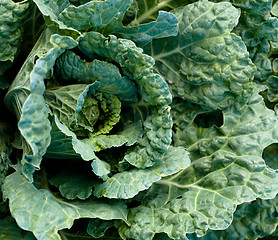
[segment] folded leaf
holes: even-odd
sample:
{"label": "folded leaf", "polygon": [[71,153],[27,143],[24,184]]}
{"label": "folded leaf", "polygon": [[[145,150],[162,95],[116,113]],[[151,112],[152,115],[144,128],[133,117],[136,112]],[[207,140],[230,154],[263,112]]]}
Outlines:
{"label": "folded leaf", "polygon": [[134,43],[128,40],[118,39],[114,36],[110,36],[107,38],[100,34],[95,32],[90,32],[80,39],[79,49],[91,58],[94,58],[95,54],[117,62],[122,68],[127,70],[135,81],[139,84],[142,89],[142,97],[144,101],[153,106],[153,114],[147,118],[144,124],[145,135],[138,148],[129,155],[124,156],[126,160],[135,166],[143,168],[152,166],[154,162],[160,162],[163,156],[168,149],[169,145],[171,142],[171,133],[172,121],[170,115],[168,103],[170,105],[172,98],[166,83],[159,75],[153,73],[152,67],[154,63],[152,58],[142,53],[142,49],[136,47]]}
{"label": "folded leaf", "polygon": [[178,22],[176,17],[172,14],[167,12],[161,11],[156,21],[150,23],[138,25],[132,23],[128,26],[123,26],[122,23],[125,14],[133,2],[132,0],[108,0],[104,1],[91,1],[83,5],[77,7],[73,6],[70,6],[60,13],[59,20],[66,25],[81,31],[96,31],[105,35],[110,34],[116,34],[124,38],[130,39],[140,45],[143,45],[154,39],[171,36],[175,36],[177,33],[177,26]]}
{"label": "folded leaf", "polygon": [[100,85],[100,89],[102,93],[112,94],[118,97],[122,101],[129,103],[137,102],[138,95],[138,90],[134,82],[126,76],[121,76],[119,69],[114,65],[108,62],[100,61],[96,59],[91,62],[86,62],[80,59],[81,58],[69,50],[58,59],[57,58],[56,67],[56,73],[58,76],[58,81],[62,83],[66,83],[70,81],[76,81],[74,82],[89,84],[98,81]]}
{"label": "folded leaf", "polygon": [[76,29],[70,26],[67,26],[64,22],[59,19],[59,14],[70,5],[68,0],[55,0],[51,1],[47,0],[34,0],[34,2],[44,17],[45,21],[49,28],[56,29],[56,28],[61,29],[66,33],[75,38],[77,38],[80,34],[80,32]]}
{"label": "folded leaf", "polygon": [[176,148],[170,147],[161,163],[155,163],[151,168],[145,169],[134,169],[116,174],[101,184],[96,187],[94,192],[95,196],[99,197],[104,196],[109,198],[113,198],[126,199],[134,197],[140,191],[147,189],[155,182],[166,176],[171,175],[189,166],[190,162],[187,152],[181,147]]}
{"label": "folded leaf", "polygon": [[69,157],[73,159],[81,159],[87,161],[94,160],[91,164],[93,172],[102,179],[106,180],[110,171],[110,165],[104,161],[100,160],[95,154],[92,148],[78,139],[74,133],[68,129],[68,127],[61,123],[55,114],[52,126],[53,130],[51,134],[52,138],[51,143],[47,151],[46,157],[55,158],[66,159]]}
{"label": "folded leaf", "polygon": [[[6,101],[7,105],[11,98],[18,98],[17,92],[18,90],[20,99],[21,90],[24,93],[30,91],[30,94],[25,101],[22,107],[20,106],[15,106],[16,111],[22,111],[18,124],[18,127],[28,146],[28,152],[25,151],[21,161],[23,166],[22,170],[24,175],[30,180],[32,180],[32,175],[35,170],[39,169],[41,160],[46,151],[46,150],[50,143],[50,133],[51,129],[49,120],[48,119],[48,109],[43,98],[43,94],[45,89],[44,80],[48,72],[52,70],[56,59],[61,54],[68,48],[75,47],[76,43],[71,37],[65,37],[55,34],[50,37],[51,44],[47,46],[48,43],[46,42],[49,32],[46,31],[37,44],[44,48],[46,52],[35,62],[31,62],[32,58],[35,57],[35,53],[31,53],[25,67],[28,68],[32,67],[31,69],[30,76],[25,72],[26,68],[22,68],[13,84],[16,86],[10,88],[10,91],[6,97]],[[18,100],[14,103],[17,104]]]}
{"label": "folded leaf", "polygon": [[179,32],[177,36],[163,39],[154,40],[145,48],[156,61],[155,70],[163,76],[168,83],[172,91],[174,97],[178,97],[215,109],[223,109],[235,102],[235,104],[244,105],[252,93],[252,80],[255,72],[255,68],[248,56],[247,48],[238,36],[231,34],[231,30],[236,26],[240,15],[240,11],[227,2],[216,3],[203,0],[177,9],[173,12],[179,20]]}
{"label": "folded leaf", "polygon": [[90,29],[94,31],[110,33],[112,29],[117,27],[121,22],[126,11],[132,3],[132,0],[107,0],[105,1],[91,1],[83,5],[77,7],[70,5],[72,6],[67,7],[64,11],[60,13],[59,18],[63,23],[76,29],[85,31]]}
{"label": "folded leaf", "polygon": [[131,27],[122,27],[124,28],[118,30],[116,34],[123,38],[133,40],[136,44],[140,45],[144,45],[151,41],[153,39],[157,39],[172,36],[176,36],[178,32],[177,25],[178,25],[178,21],[174,14],[163,11],[160,11],[157,19],[156,20],[149,23],[143,24],[137,26]]}
{"label": "folded leaf", "polygon": [[93,127],[99,117],[99,112],[98,101],[93,98],[95,91],[99,86],[99,82],[94,83],[89,85],[81,84],[70,85],[64,86],[55,90],[46,90],[44,94],[45,100],[51,110],[58,118],[62,123],[69,127],[72,131],[79,132],[86,134],[86,129],[89,132],[93,132]]}
{"label": "folded leaf", "polygon": [[122,131],[116,134],[110,135],[99,135],[97,136],[93,135],[88,138],[87,138],[80,140],[93,149],[93,150],[97,152],[106,149],[114,147],[119,147],[124,145],[128,146],[132,146],[134,144],[139,142],[142,137],[143,133],[142,125],[141,121],[136,123],[125,126],[127,127]]}
{"label": "folded leaf", "polygon": [[116,201],[112,201],[92,199],[84,201],[65,201],[54,197],[48,190],[35,188],[33,184],[24,178],[18,170],[16,172],[8,176],[5,180],[2,187],[4,199],[9,199],[9,204],[12,215],[16,220],[18,225],[25,230],[32,231],[37,239],[46,240],[54,240],[52,239],[62,240],[57,231],[62,229],[71,227],[75,219],[84,218],[98,218],[106,220],[119,219],[126,221],[126,207],[124,203],[118,200]]}

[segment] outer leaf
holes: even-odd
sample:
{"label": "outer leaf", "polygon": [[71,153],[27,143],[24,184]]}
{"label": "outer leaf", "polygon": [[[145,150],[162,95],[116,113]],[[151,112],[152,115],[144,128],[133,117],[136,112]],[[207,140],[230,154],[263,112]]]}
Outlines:
{"label": "outer leaf", "polygon": [[6,217],[5,219],[1,219],[0,222],[1,226],[0,231],[0,236],[2,239],[13,240],[35,240],[35,238],[32,233],[28,233],[19,228],[15,221],[12,217]]}
{"label": "outer leaf", "polygon": [[125,157],[127,161],[136,166],[142,168],[152,166],[154,162],[158,162],[162,160],[163,155],[168,149],[171,139],[171,133],[172,121],[170,116],[168,104],[171,103],[172,98],[167,85],[159,75],[153,73],[152,67],[154,63],[152,58],[142,53],[142,49],[136,47],[134,43],[128,40],[118,39],[114,36],[109,36],[110,40],[99,33],[94,32],[90,32],[83,38],[81,38],[79,46],[80,50],[90,57],[92,57],[96,54],[117,62],[122,68],[127,70],[135,81],[142,87],[142,98],[148,103],[153,106],[153,114],[145,120],[144,126],[146,134],[141,143],[141,147],[134,151],[129,155]]}
{"label": "outer leaf", "polygon": [[52,28],[57,28],[64,30],[64,32],[68,32],[70,36],[78,37],[80,34],[80,32],[70,26],[68,26],[63,22],[59,19],[59,14],[69,5],[69,1],[67,0],[34,0],[34,2],[37,6],[40,11],[43,15],[45,19],[47,25]]}
{"label": "outer leaf", "polygon": [[[7,101],[9,101],[9,97],[17,98],[17,90],[24,92],[25,84],[29,87],[31,93],[27,98],[22,107],[22,113],[18,125],[19,130],[26,141],[30,150],[23,155],[22,162],[23,166],[22,170],[25,176],[30,180],[32,180],[32,175],[35,170],[39,168],[42,156],[45,154],[46,150],[50,143],[50,133],[51,129],[48,117],[48,109],[44,101],[43,94],[45,89],[44,82],[48,72],[52,70],[57,57],[64,52],[66,48],[73,48],[77,43],[70,37],[63,37],[55,34],[50,37],[51,46],[45,47],[47,51],[41,58],[37,60],[31,71],[30,76],[25,75],[26,79],[20,79],[21,74],[28,74],[24,72],[24,68],[19,73],[13,85],[19,84],[15,88],[11,88]],[[45,43],[44,34],[38,43],[43,49]],[[25,66],[29,64],[32,66],[33,63],[28,62],[32,57],[32,53]],[[21,106],[16,106],[17,108],[21,108]],[[30,87],[26,84],[30,83]],[[22,85],[22,80],[25,81]],[[20,112],[20,109],[16,110]],[[46,36],[47,32],[45,32]]]}
{"label": "outer leaf", "polygon": [[[0,43],[1,41],[0,49],[0,65],[3,60],[7,66],[8,62],[4,61],[13,61],[18,49],[19,45],[21,41],[22,29],[23,23],[27,13],[28,5],[29,7],[28,1],[24,1],[16,3],[11,0],[2,0],[0,7]],[[1,70],[0,73],[1,76]]]}
{"label": "outer leaf", "polygon": [[154,39],[171,36],[175,36],[177,33],[177,19],[173,14],[166,12],[160,12],[157,20],[147,24],[136,26],[136,23],[124,28],[121,22],[123,21],[124,15],[133,2],[132,0],[107,0],[105,1],[91,1],[83,5],[76,7],[71,5],[67,8],[59,15],[59,19],[68,26],[70,26],[78,30],[86,31],[91,30],[103,33],[104,35],[111,34],[117,34],[125,38],[131,39],[137,43],[143,45]]}
{"label": "outer leaf", "polygon": [[96,185],[97,181],[91,177],[69,169],[67,169],[59,172],[57,175],[50,179],[50,183],[55,186],[58,187],[61,194],[64,197],[71,200],[78,198],[83,200],[86,199],[92,195],[92,188]]}
{"label": "outer leaf", "polygon": [[253,77],[255,68],[248,56],[247,50],[240,38],[230,32],[237,24],[240,12],[229,3],[225,2],[221,3],[214,3],[203,0],[178,9],[173,12],[179,20],[179,34],[175,37],[171,37],[152,41],[149,47],[149,52],[156,61],[155,70],[163,76],[170,86],[174,96],[180,97],[205,106],[215,109],[223,109],[235,102],[240,105],[244,105],[252,93],[252,84],[250,81]]}
{"label": "outer leaf", "polygon": [[112,135],[97,135],[99,136],[92,135],[91,137],[82,140],[86,145],[90,146],[93,150],[97,152],[106,149],[114,147],[119,147],[124,145],[129,146],[139,142],[142,137],[143,133],[142,124],[141,122],[137,122],[137,123],[129,125],[122,131],[116,134]]}
{"label": "outer leaf", "polygon": [[152,184],[160,179],[165,176],[171,175],[189,166],[190,162],[186,151],[181,147],[176,148],[170,147],[168,151],[164,156],[164,160],[160,163],[155,163],[151,168],[147,169],[134,169],[116,174],[112,177],[102,184],[98,185],[95,189],[94,194],[98,197],[104,196],[110,198],[115,198],[126,199],[134,197],[138,192],[149,188]]}
{"label": "outer leaf", "polygon": [[278,215],[277,206],[277,197],[270,200],[264,200],[258,199],[251,203],[245,203],[239,206],[237,210],[234,214],[233,222],[226,230],[222,231],[210,231],[204,237],[196,239],[205,240],[216,240],[220,239],[239,240],[256,239],[261,238],[265,236],[271,235],[276,229],[278,222],[277,213]]}
{"label": "outer leaf", "polygon": [[107,0],[105,1],[91,1],[83,5],[77,7],[73,6],[70,6],[60,13],[59,19],[68,26],[70,26],[78,30],[83,30],[85,31],[91,29],[94,31],[105,32],[111,33],[111,30],[119,25],[126,11],[130,6],[132,4],[132,0]]}
{"label": "outer leaf", "polygon": [[122,77],[118,68],[114,65],[108,62],[100,61],[96,59],[91,62],[85,62],[72,52],[68,51],[57,59],[56,65],[56,73],[58,76],[58,80],[63,83],[69,82],[70,80],[81,83],[89,84],[95,81],[98,81],[100,85],[100,89],[103,93],[112,94],[116,96],[121,100],[129,103],[136,102],[138,97],[138,89],[135,84],[132,80],[125,76]]}
{"label": "outer leaf", "polygon": [[177,18],[171,13],[166,12],[164,11],[160,11],[157,20],[146,24],[142,24],[134,27],[122,27],[124,28],[118,30],[117,33],[118,34],[123,38],[129,39],[133,40],[136,44],[140,45],[144,45],[151,41],[153,39],[157,39],[172,36],[176,36],[178,32],[177,28],[178,22]]}
{"label": "outer leaf", "polygon": [[42,240],[59,240],[61,239],[57,231],[62,229],[71,227],[75,219],[84,218],[98,218],[106,220],[119,219],[126,220],[126,208],[123,202],[119,201],[98,201],[94,199],[83,201],[63,201],[54,197],[48,190],[41,189],[41,190],[36,189],[33,184],[28,181],[17,171],[6,178],[3,185],[3,195],[5,199],[9,199],[10,208],[12,215],[16,220],[18,225],[23,229],[30,231],[32,231],[36,238]]}
{"label": "outer leaf", "polygon": [[146,195],[142,205],[136,208],[131,209],[129,213],[129,222],[131,227],[124,226],[120,227],[120,233],[124,236],[137,239],[152,239],[154,233],[165,232],[170,238],[179,239],[186,239],[186,234],[195,232],[200,237],[208,228],[216,230],[228,228],[237,205],[254,200],[258,197],[265,199],[273,198],[277,193],[278,173],[267,167],[261,156],[264,148],[273,143],[278,141],[278,125],[276,117],[273,112],[265,107],[261,97],[255,93],[247,105],[239,111],[231,107],[224,111],[224,123],[222,127],[198,128],[193,121],[197,114],[204,111],[197,106],[193,107],[183,102],[174,106],[173,116],[177,131],[174,140],[175,146],[184,146],[190,153],[192,164],[184,170],[170,177],[165,178],[155,183]]}
{"label": "outer leaf", "polygon": [[255,79],[261,82],[265,81],[272,71],[271,67],[272,55],[271,50],[272,52],[271,45],[278,41],[278,30],[277,32],[278,21],[276,17],[271,17],[270,13],[272,6],[272,0],[238,0],[233,2],[234,5],[241,8],[242,12],[238,26],[234,30],[235,33],[241,36],[250,54],[250,57],[253,61],[257,68],[257,71],[255,75]]}

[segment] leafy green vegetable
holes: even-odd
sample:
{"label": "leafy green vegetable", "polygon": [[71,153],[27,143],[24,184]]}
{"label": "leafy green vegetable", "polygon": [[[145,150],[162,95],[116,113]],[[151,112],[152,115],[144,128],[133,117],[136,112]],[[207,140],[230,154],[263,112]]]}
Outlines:
{"label": "leafy green vegetable", "polygon": [[0,5],[0,170],[0,238],[9,239],[69,240],[98,239],[150,240],[263,239],[277,238],[278,150],[278,77],[278,20],[277,1],[267,0],[40,0],[25,0],[21,1],[1,0]]}

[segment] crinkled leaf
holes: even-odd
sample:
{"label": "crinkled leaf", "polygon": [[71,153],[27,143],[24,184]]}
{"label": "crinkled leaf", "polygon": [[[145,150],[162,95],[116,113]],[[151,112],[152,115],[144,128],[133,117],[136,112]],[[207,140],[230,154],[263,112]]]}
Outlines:
{"label": "crinkled leaf", "polygon": [[73,169],[68,169],[63,170],[60,171],[57,175],[52,178],[51,178],[49,182],[53,185],[58,188],[62,196],[68,199],[72,200],[78,198],[84,200],[88,198],[92,195],[92,189],[97,183],[97,181],[93,178],[91,176],[85,175],[79,172],[74,171]]}
{"label": "crinkled leaf", "polygon": [[179,34],[175,37],[153,40],[150,45],[146,48],[156,61],[155,70],[165,78],[169,85],[174,96],[180,97],[205,106],[215,109],[222,109],[236,102],[237,104],[244,105],[252,93],[253,86],[251,82],[255,72],[255,68],[248,56],[247,48],[239,37],[230,33],[237,23],[240,15],[240,11],[227,2],[215,3],[203,0],[183,7],[179,8],[173,12],[179,20]]}
{"label": "crinkled leaf", "polygon": [[13,240],[36,240],[36,239],[32,233],[23,231],[23,230],[19,228],[15,221],[12,217],[7,217],[5,218],[0,220],[0,226],[1,224],[0,232],[0,236],[2,239]]}
{"label": "crinkled leaf", "polygon": [[130,103],[137,101],[138,90],[134,82],[126,76],[121,76],[119,69],[113,64],[108,62],[100,61],[96,59],[91,62],[86,62],[82,60],[74,52],[68,51],[57,59],[56,65],[56,73],[58,76],[58,80],[62,83],[66,83],[72,81],[89,84],[97,80],[100,84],[100,89],[103,93],[112,94],[118,97],[122,101]]}
{"label": "crinkled leaf", "polygon": [[[10,63],[4,61],[12,61],[13,61],[16,54],[21,41],[22,35],[22,27],[27,14],[27,10],[29,5],[28,1],[16,2],[9,0],[2,0],[0,7],[0,43],[1,41],[0,50],[0,60],[5,62],[6,65]],[[1,71],[0,74],[1,76]]]}
{"label": "crinkled leaf", "polygon": [[233,221],[231,225],[226,230],[220,231],[209,231],[204,237],[198,238],[190,238],[191,240],[195,239],[204,240],[216,240],[220,239],[239,240],[255,239],[262,238],[265,236],[271,235],[276,229],[278,225],[278,214],[277,207],[278,201],[277,197],[270,200],[264,200],[258,199],[251,203],[245,203],[239,206],[234,214]]}
{"label": "crinkled leaf", "polygon": [[186,239],[186,233],[196,233],[199,237],[208,229],[220,230],[225,229],[230,225],[236,206],[244,202],[252,201],[259,197],[265,199],[273,198],[277,193],[278,176],[276,171],[267,167],[261,156],[264,148],[273,143],[278,141],[277,120],[273,112],[265,107],[261,97],[256,92],[245,107],[238,111],[232,106],[223,112],[224,122],[222,127],[213,126],[209,128],[197,127],[193,119],[200,113],[205,112],[201,108],[182,101],[173,105],[173,116],[176,131],[174,141],[175,146],[183,146],[189,151],[192,164],[187,168],[178,173],[154,183],[146,195],[141,206],[131,209],[129,213],[129,221],[131,227],[124,226],[120,227],[120,233],[131,238],[140,239],[152,239],[155,233],[164,232],[168,234],[170,238],[179,239]]}
{"label": "crinkled leaf", "polygon": [[250,57],[253,61],[257,68],[255,79],[261,82],[265,81],[267,77],[271,74],[271,63],[272,59],[271,46],[273,43],[278,41],[278,30],[277,32],[278,21],[276,17],[272,17],[270,14],[272,6],[272,0],[239,0],[237,1],[233,1],[234,5],[242,10],[241,16],[238,24],[234,31],[237,35],[241,36],[250,54]]}
{"label": "crinkled leaf", "polygon": [[65,201],[54,197],[48,190],[35,188],[33,184],[27,180],[17,171],[6,178],[3,184],[3,196],[5,199],[9,199],[9,204],[12,215],[16,220],[18,225],[25,230],[32,231],[37,239],[46,240],[61,239],[58,233],[58,230],[71,227],[75,219],[84,218],[98,218],[106,220],[119,219],[126,221],[126,207],[124,203],[118,200],[112,201],[103,200],[99,201],[96,199],[89,199],[85,201]]}
{"label": "crinkled leaf", "polygon": [[110,198],[115,198],[126,199],[134,197],[138,192],[149,188],[152,184],[160,179],[165,176],[171,175],[189,166],[190,162],[187,152],[181,147],[176,148],[174,147],[170,147],[161,163],[155,163],[151,168],[145,169],[133,169],[129,171],[125,171],[114,175],[105,182],[99,185],[95,189],[94,194],[98,197],[104,196]]}
{"label": "crinkled leaf", "polygon": [[267,81],[268,91],[268,99],[272,102],[277,102],[278,100],[278,77],[276,76],[270,76]]}
{"label": "crinkled leaf", "polygon": [[106,135],[99,135],[97,136],[93,135],[90,137],[82,140],[83,142],[89,146],[95,151],[97,152],[106,149],[114,147],[119,147],[124,145],[129,146],[139,142],[142,137],[143,133],[142,124],[141,122],[138,122],[127,126],[123,131],[116,133],[118,134]]}
{"label": "crinkled leaf", "polygon": [[90,57],[92,57],[96,54],[107,58],[116,62],[124,69],[130,72],[133,79],[139,84],[142,89],[142,97],[144,101],[153,106],[153,111],[152,115],[148,117],[144,123],[144,127],[145,135],[140,143],[141,146],[136,149],[129,155],[125,157],[128,162],[142,168],[152,166],[154,162],[158,162],[161,161],[171,142],[171,133],[172,121],[170,115],[168,103],[169,105],[172,101],[172,97],[169,91],[168,86],[164,80],[158,74],[154,74],[152,68],[154,64],[154,60],[149,56],[142,53],[142,49],[137,47],[133,42],[123,39],[118,39],[114,36],[109,36],[109,39],[98,33],[94,32],[90,32],[85,35],[85,37],[80,39],[79,47],[81,51]]}

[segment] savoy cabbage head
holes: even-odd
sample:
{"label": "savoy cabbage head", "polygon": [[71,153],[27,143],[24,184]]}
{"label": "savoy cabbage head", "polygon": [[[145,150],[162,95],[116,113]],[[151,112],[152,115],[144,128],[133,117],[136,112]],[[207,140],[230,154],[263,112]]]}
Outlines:
{"label": "savoy cabbage head", "polygon": [[0,122],[0,236],[4,239],[46,240],[105,239],[145,240],[160,239],[190,240],[223,239],[253,239],[277,237],[278,149],[278,124],[277,120],[278,84],[278,2],[270,0],[198,0],[107,0],[103,1],[75,0],[26,0],[22,1],[0,0],[0,109],[1,113]]}

